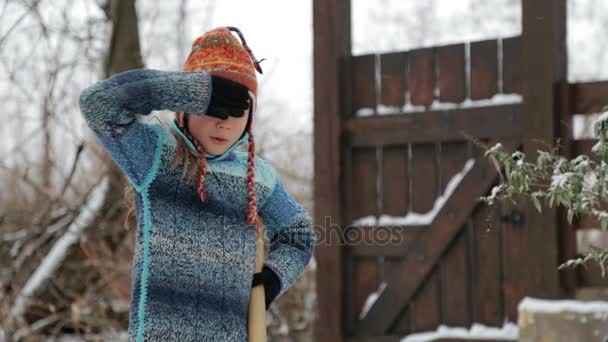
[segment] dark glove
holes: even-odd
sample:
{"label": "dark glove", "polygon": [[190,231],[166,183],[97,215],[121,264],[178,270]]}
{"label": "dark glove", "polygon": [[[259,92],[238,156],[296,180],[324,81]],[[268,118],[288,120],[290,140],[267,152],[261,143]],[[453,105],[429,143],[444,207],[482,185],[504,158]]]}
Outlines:
{"label": "dark glove", "polygon": [[206,114],[207,115],[222,119],[226,119],[230,116],[237,117],[241,117],[244,115],[244,111],[249,108],[249,95],[247,87],[239,83],[220,76],[212,75],[211,86],[212,89],[210,102]]}
{"label": "dark glove", "polygon": [[254,287],[260,284],[264,286],[265,297],[265,301],[266,309],[268,309],[271,303],[276,297],[280,290],[280,281],[277,275],[271,269],[264,265],[262,272],[255,273],[253,276],[252,287]]}

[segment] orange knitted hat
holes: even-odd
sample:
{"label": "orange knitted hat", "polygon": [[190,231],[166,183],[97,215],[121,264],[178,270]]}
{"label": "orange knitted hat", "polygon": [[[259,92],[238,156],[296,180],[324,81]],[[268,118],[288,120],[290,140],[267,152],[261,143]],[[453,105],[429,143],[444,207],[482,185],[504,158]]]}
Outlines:
{"label": "orange knitted hat", "polygon": [[[244,85],[257,97],[257,80],[255,71],[263,73],[259,63],[248,46],[241,32],[236,27],[218,27],[195,39],[190,53],[183,66],[184,71],[208,70],[212,75],[224,77]],[[252,128],[253,107],[252,106],[246,130],[249,134],[249,141],[247,179],[246,183],[249,200],[246,216],[247,224],[254,224],[257,217],[257,203],[255,194],[254,175],[255,168],[254,164],[255,150]],[[190,133],[183,121],[183,113],[175,113],[178,125],[196,146],[200,156],[199,173],[197,188],[200,197],[203,203],[206,199],[206,193],[203,185],[207,169],[207,162],[203,147]],[[240,43],[231,32],[236,32],[242,41]]]}
{"label": "orange knitted hat", "polygon": [[[257,96],[257,81],[255,70],[262,72],[260,65],[247,45],[244,38],[238,29],[231,27],[221,27],[212,30],[197,38],[193,43],[192,50],[183,67],[185,71],[202,70],[208,70],[212,74],[230,79],[246,86],[253,94]],[[243,43],[238,42],[236,38],[232,35],[231,31],[237,32]]]}

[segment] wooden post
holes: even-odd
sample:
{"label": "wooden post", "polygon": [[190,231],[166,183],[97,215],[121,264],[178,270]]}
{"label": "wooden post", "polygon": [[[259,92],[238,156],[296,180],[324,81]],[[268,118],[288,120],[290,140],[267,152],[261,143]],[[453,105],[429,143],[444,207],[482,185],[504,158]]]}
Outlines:
{"label": "wooden post", "polygon": [[[522,47],[523,105],[527,129],[524,144],[524,151],[527,161],[536,162],[538,149],[548,150],[554,145],[556,136],[559,132],[559,110],[558,91],[560,82],[567,80],[566,19],[566,0],[522,0]],[[555,298],[560,296],[558,262],[559,232],[557,209],[544,207],[541,214],[528,201],[526,220],[527,252],[526,264],[519,266],[526,269],[519,274],[526,274],[528,288],[525,295],[546,298]]]}
{"label": "wooden post", "polygon": [[344,81],[348,74],[349,67],[348,62],[351,51],[351,36],[350,23],[351,17],[350,0],[313,0],[314,62],[314,122],[315,188],[314,192],[315,204],[315,211],[314,215],[316,228],[323,238],[319,240],[315,250],[317,264],[316,279],[317,283],[318,313],[315,325],[315,341],[339,342],[344,341],[343,330],[342,266],[341,239],[336,239],[338,231],[343,223],[341,205],[342,182],[341,156],[344,145],[341,138],[344,115],[349,114],[344,104],[350,103],[346,96],[349,92],[340,85],[349,84]]}
{"label": "wooden post", "polygon": [[[558,90],[559,100],[559,122],[557,123],[559,131],[558,137],[560,138],[560,154],[570,159],[576,157],[573,153],[572,149],[573,137],[573,124],[570,94],[570,87],[568,81],[560,82]],[[577,253],[576,249],[577,245],[576,235],[577,219],[570,223],[567,220],[567,210],[564,207],[558,208],[558,218],[560,249],[559,258],[560,262],[564,262],[569,259],[575,258]],[[562,293],[567,297],[572,298],[575,296],[578,285],[577,269],[568,268],[560,271],[560,282],[564,292]]]}

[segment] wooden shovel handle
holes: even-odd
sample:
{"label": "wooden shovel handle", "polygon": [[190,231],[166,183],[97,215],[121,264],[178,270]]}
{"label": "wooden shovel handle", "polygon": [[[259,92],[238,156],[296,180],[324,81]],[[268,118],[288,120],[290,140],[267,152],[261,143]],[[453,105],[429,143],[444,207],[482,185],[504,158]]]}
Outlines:
{"label": "wooden shovel handle", "polygon": [[[248,341],[251,342],[266,342],[267,340],[265,316],[266,318],[265,296],[264,287],[263,285],[251,288],[251,293],[249,306],[248,327],[249,332]],[[263,268],[265,259],[264,250],[264,225],[259,218],[257,222],[258,230],[256,234],[256,252],[255,273],[261,272]]]}

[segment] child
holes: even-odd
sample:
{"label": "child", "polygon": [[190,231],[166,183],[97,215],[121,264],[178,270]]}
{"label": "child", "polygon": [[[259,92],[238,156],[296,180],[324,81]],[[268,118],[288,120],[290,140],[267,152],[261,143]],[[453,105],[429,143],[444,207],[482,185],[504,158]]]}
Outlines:
{"label": "child", "polygon": [[[196,39],[182,71],[175,72],[146,69],[129,70],[97,82],[80,94],[80,107],[86,122],[126,176],[136,195],[137,234],[132,270],[129,341],[246,341],[248,306],[252,286],[263,284],[266,296],[266,307],[289,288],[301,274],[312,255],[316,240],[309,214],[286,190],[273,166],[254,154],[252,122],[257,96],[256,70],[263,72],[240,32],[235,27],[222,27],[210,31]],[[263,224],[270,244],[263,272],[254,274],[256,226],[259,218]],[[170,110],[176,112],[170,134],[162,125],[137,121],[137,114],[148,115],[154,110]],[[249,144],[248,154],[234,149],[246,140]],[[238,33],[242,44],[233,34]]]}

